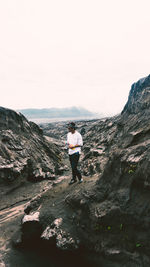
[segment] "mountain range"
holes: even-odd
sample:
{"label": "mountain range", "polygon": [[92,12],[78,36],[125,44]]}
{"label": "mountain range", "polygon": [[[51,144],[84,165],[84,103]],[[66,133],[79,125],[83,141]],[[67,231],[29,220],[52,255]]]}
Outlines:
{"label": "mountain range", "polygon": [[26,117],[29,119],[46,118],[68,118],[73,117],[71,118],[82,117],[96,117],[99,115],[97,114],[92,112],[87,110],[87,109],[80,107],[72,107],[68,108],[52,108],[34,109],[35,108],[27,109],[22,109],[16,110],[21,113]]}

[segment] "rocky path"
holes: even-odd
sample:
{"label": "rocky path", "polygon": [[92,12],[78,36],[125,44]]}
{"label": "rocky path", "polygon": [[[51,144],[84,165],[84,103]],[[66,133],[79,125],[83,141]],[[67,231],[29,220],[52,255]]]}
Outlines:
{"label": "rocky path", "polygon": [[[25,182],[18,188],[14,186],[8,187],[4,187],[6,186],[1,187],[1,191],[0,214],[0,267],[5,266],[11,266],[7,255],[11,255],[12,251],[11,243],[11,239],[15,232],[19,229],[21,220],[24,214],[24,210],[29,204],[31,200],[34,200],[34,198],[41,197],[53,188],[59,187],[58,185],[62,184],[63,183],[67,180],[69,179],[69,175],[67,176],[59,176],[55,181],[51,181],[47,180],[36,183]],[[5,258],[5,264],[3,260],[3,259]],[[12,265],[15,266],[19,266],[17,265]]]}
{"label": "rocky path", "polygon": [[[27,207],[31,200],[38,197],[44,198],[47,203],[51,203],[54,198],[54,205],[59,205],[59,202],[64,200],[67,196],[69,194],[74,190],[79,190],[82,188],[89,186],[92,181],[96,179],[96,177],[87,178],[87,177],[84,178],[84,182],[81,184],[77,183],[73,185],[69,186],[68,183],[70,179],[70,171],[67,175],[58,177],[58,179],[54,181],[45,181],[34,184],[29,184],[31,185],[26,187],[29,189],[21,188],[20,190],[15,196],[11,194],[9,198],[5,196],[3,204],[1,202],[0,209],[0,237],[1,235],[0,242],[0,267],[16,267],[18,263],[22,265],[22,267],[27,267],[28,264],[21,254],[13,249],[11,242],[12,238],[15,233],[20,227],[20,222],[23,217],[24,213],[24,209]],[[34,259],[33,262],[31,260],[31,266],[34,266]],[[54,196],[59,196],[58,199]],[[23,196],[21,192],[24,192]],[[20,201],[18,200],[20,195]],[[31,190],[32,192],[32,198],[31,195]],[[11,200],[12,202],[10,206]],[[14,194],[15,190],[13,193]],[[13,259],[13,264],[12,262]],[[41,265],[36,265],[39,266]],[[43,265],[46,266],[48,265]]]}
{"label": "rocky path", "polygon": [[20,226],[21,218],[22,218],[24,213],[24,209],[28,206],[31,200],[34,200],[34,198],[40,197],[53,187],[60,183],[68,177],[62,176],[61,176],[55,181],[44,181],[37,183],[26,183],[21,186],[21,187],[16,189],[15,187],[9,188],[1,188],[2,195],[0,205],[0,267],[5,266],[12,266],[7,263],[7,265],[4,264],[2,259],[8,254],[11,249],[11,239],[13,235]]}

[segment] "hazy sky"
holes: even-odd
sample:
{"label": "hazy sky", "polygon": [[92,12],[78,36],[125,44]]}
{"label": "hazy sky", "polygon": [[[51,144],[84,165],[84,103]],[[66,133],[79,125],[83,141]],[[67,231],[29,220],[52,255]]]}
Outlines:
{"label": "hazy sky", "polygon": [[150,72],[150,0],[30,0],[0,0],[0,87],[1,91],[0,102],[0,106],[16,109],[19,108],[41,108],[60,107],[81,106],[93,111],[116,114],[122,110],[127,100],[131,84],[141,78],[147,76]]}

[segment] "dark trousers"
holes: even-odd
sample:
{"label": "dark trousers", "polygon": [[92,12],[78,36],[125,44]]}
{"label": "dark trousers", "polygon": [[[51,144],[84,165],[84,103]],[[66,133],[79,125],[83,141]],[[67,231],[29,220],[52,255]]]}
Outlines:
{"label": "dark trousers", "polygon": [[72,179],[75,180],[76,180],[76,177],[78,177],[79,181],[82,177],[80,172],[77,168],[77,167],[80,155],[79,153],[75,153],[71,155],[69,155],[69,158],[72,170]]}

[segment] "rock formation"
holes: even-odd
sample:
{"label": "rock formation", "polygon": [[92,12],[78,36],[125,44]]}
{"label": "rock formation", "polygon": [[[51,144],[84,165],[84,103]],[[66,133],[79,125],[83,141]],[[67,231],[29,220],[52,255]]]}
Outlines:
{"label": "rock formation", "polygon": [[61,162],[61,157],[60,152],[57,145],[48,142],[46,138],[43,135],[43,131],[34,123],[27,120],[23,115],[12,110],[0,107],[0,166],[0,183],[5,183],[5,184],[13,182],[16,183],[20,183],[24,178],[29,179],[35,181],[39,179],[51,178],[55,174],[56,174],[60,167],[62,167]]}

